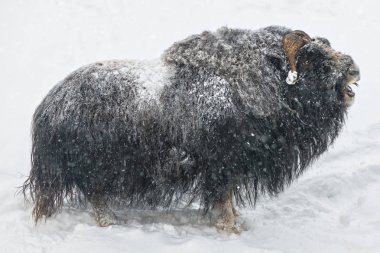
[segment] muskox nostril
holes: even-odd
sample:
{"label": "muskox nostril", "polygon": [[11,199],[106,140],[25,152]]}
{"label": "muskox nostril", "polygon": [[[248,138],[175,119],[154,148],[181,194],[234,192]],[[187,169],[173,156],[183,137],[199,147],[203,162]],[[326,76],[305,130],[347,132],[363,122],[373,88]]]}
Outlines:
{"label": "muskox nostril", "polygon": [[360,72],[359,69],[355,68],[350,68],[349,70],[349,74],[352,76],[360,76]]}

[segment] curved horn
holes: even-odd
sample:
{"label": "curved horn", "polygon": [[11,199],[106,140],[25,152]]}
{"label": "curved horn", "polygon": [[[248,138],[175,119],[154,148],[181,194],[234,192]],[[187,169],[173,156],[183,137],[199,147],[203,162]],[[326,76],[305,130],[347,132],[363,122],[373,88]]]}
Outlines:
{"label": "curved horn", "polygon": [[295,84],[297,80],[298,74],[296,68],[296,60],[298,51],[301,47],[310,42],[311,42],[311,39],[309,35],[304,32],[299,30],[295,30],[286,34],[283,39],[283,48],[289,62],[290,66],[290,70],[287,77],[286,82],[291,85]]}

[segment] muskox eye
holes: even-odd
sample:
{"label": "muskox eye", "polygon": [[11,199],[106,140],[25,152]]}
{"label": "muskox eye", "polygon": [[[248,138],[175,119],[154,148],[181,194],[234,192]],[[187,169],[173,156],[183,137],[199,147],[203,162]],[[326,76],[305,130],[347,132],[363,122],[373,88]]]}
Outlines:
{"label": "muskox eye", "polygon": [[303,70],[304,68],[304,70],[312,68],[312,63],[308,60],[306,60],[301,63],[302,67]]}

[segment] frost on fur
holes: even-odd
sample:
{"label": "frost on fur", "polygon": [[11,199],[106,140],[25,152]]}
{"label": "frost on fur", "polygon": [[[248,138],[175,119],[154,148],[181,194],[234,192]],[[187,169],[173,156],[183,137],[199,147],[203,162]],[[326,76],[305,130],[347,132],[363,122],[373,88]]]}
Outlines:
{"label": "frost on fur", "polygon": [[107,206],[115,204],[127,207],[151,208],[158,207],[172,208],[180,204],[197,201],[206,212],[214,207],[251,204],[262,194],[276,195],[302,173],[307,166],[328,148],[337,136],[344,122],[349,96],[347,84],[356,78],[349,75],[349,69],[355,66],[351,58],[334,50],[322,40],[317,38],[297,48],[297,85],[287,85],[286,80],[289,70],[289,56],[284,53],[283,38],[293,30],[281,27],[268,27],[256,31],[222,28],[214,32],[204,32],[175,43],[165,51],[160,60],[149,62],[123,60],[102,62],[87,65],[73,72],[50,91],[36,110],[33,118],[32,141],[32,167],[29,178],[24,185],[24,194],[29,190],[34,200],[34,218],[38,220],[51,215],[60,209],[65,199],[80,202],[89,201],[96,210],[108,210]]}

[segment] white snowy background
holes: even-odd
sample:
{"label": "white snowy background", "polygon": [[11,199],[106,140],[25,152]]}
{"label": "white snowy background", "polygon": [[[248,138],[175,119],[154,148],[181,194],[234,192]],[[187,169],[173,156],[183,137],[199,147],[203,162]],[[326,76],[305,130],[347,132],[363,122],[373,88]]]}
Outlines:
{"label": "white snowy background", "polygon": [[[263,253],[296,252],[335,252],[380,252],[380,52],[380,6],[379,1],[363,0],[356,1],[338,0],[285,0],[281,1],[251,0],[158,0],[154,1],[132,0],[0,0],[0,252],[92,252],[259,252]],[[149,213],[132,212],[128,225],[100,228],[95,224],[91,212],[67,207],[59,214],[36,227],[31,219],[31,207],[24,204],[22,196],[15,193],[30,171],[30,124],[33,111],[52,86],[78,67],[99,60],[128,58],[137,59],[158,58],[162,51],[176,41],[204,30],[214,30],[221,26],[255,29],[274,24],[283,25],[295,29],[301,29],[313,36],[317,35],[327,37],[335,49],[350,54],[361,68],[360,86],[356,91],[356,102],[350,111],[345,128],[335,145],[296,182],[277,198],[260,200],[256,208],[241,209],[243,219],[250,229],[241,235],[226,236],[218,233],[196,217],[196,212]]]}

